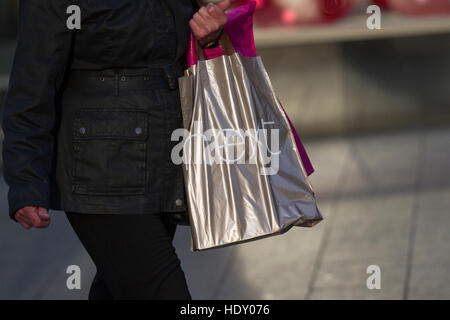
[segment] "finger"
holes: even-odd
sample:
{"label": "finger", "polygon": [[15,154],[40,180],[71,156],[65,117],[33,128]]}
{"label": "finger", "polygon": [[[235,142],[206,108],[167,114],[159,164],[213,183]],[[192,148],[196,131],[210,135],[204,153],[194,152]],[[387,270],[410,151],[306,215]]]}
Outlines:
{"label": "finger", "polygon": [[28,218],[33,226],[37,225],[39,224],[41,219],[40,218],[38,215],[38,212],[37,207],[29,207],[24,210],[23,215]]}
{"label": "finger", "polygon": [[197,12],[200,16],[201,17],[206,21],[208,21],[212,19],[213,17],[210,15],[208,7],[211,7],[209,6],[207,7],[201,7]]}
{"label": "finger", "polygon": [[34,227],[38,227],[41,225],[42,221],[38,213],[38,210],[35,206],[32,211],[31,209],[27,211],[26,216],[30,219],[32,224]]}
{"label": "finger", "polygon": [[46,220],[40,220],[42,221],[39,223],[40,224],[34,227],[41,229],[39,228],[47,228],[49,226],[50,222],[50,220],[44,221]]}
{"label": "finger", "polygon": [[[198,25],[208,33],[208,23],[204,17],[205,16],[200,15],[200,13],[198,12],[194,14],[193,18],[194,20],[197,24]],[[203,7],[202,9],[204,9]]]}
{"label": "finger", "polygon": [[206,8],[202,7],[199,11],[197,17],[194,17],[196,22],[204,29],[207,35],[213,33],[213,32],[218,30],[221,26],[221,22],[223,22],[223,17],[219,21],[219,19],[212,16],[208,13]]}
{"label": "finger", "polygon": [[19,223],[22,222],[28,224],[29,224],[19,212],[16,212],[15,216],[14,216],[18,223],[19,221]]}
{"label": "finger", "polygon": [[203,29],[199,26],[197,22],[192,19],[191,19],[189,23],[190,26],[193,32],[197,39],[203,38],[206,34]]}
{"label": "finger", "polygon": [[216,20],[223,24],[226,23],[227,17],[227,15],[217,6],[211,3],[207,6],[207,10],[211,17]]}
{"label": "finger", "polygon": [[[46,211],[48,211],[44,208],[40,207],[35,207],[35,211],[33,211],[30,213],[34,228],[47,228],[50,223],[50,217]],[[46,219],[42,218],[41,219],[40,210],[45,217],[45,213],[48,217]]]}
{"label": "finger", "polygon": [[38,214],[41,219],[45,221],[49,221],[50,220],[50,216],[47,209],[42,207],[38,207]]}
{"label": "finger", "polygon": [[231,1],[229,0],[224,0],[217,4],[218,7],[223,11],[227,10],[231,5]]}
{"label": "finger", "polygon": [[32,227],[31,225],[25,222],[18,220],[19,224],[23,227],[28,230],[29,229]]}
{"label": "finger", "polygon": [[32,226],[33,224],[29,218],[29,217],[25,215],[22,211],[16,213],[16,220],[24,222]]}

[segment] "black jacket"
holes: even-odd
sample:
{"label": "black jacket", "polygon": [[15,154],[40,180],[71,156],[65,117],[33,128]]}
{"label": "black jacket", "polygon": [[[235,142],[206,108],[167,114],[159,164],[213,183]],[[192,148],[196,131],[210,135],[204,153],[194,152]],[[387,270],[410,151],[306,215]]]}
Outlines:
{"label": "black jacket", "polygon": [[[51,209],[92,213],[150,213],[160,211],[186,211],[181,168],[170,162],[170,132],[181,125],[179,94],[173,85],[184,67],[189,36],[188,22],[197,6],[189,0],[21,0],[20,7],[18,41],[8,91],[5,97],[2,124],[4,134],[3,151],[4,177],[9,186],[9,213],[12,218],[17,209],[27,206],[41,206]],[[68,30],[66,23],[68,16],[67,9],[70,5],[78,5],[81,10],[81,30]],[[144,81],[150,76],[155,87],[135,87],[130,79],[138,75],[144,75]],[[166,66],[172,66],[172,85],[166,88],[159,83],[159,78],[169,79],[168,73],[153,71],[160,67],[166,72]]]}

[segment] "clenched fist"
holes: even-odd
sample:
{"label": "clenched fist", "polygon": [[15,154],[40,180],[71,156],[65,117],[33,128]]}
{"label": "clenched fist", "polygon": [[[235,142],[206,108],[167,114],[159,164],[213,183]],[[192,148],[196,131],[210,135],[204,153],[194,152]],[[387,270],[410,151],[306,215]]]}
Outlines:
{"label": "clenched fist", "polygon": [[18,210],[15,214],[15,218],[24,228],[29,229],[33,227],[38,228],[47,228],[50,223],[50,216],[46,208],[34,206],[28,206]]}
{"label": "clenched fist", "polygon": [[217,5],[210,3],[206,6],[200,8],[197,13],[194,14],[192,19],[190,20],[189,24],[196,38],[202,46],[211,41],[216,40],[219,36],[221,32],[223,27],[227,21],[227,16],[224,11],[228,9],[231,5],[231,0],[223,0]]}

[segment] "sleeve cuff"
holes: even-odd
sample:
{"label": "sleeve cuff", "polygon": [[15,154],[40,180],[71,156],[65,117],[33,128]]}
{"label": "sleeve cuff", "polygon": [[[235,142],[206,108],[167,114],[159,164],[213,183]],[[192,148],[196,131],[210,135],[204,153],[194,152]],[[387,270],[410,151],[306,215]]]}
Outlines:
{"label": "sleeve cuff", "polygon": [[14,216],[17,211],[22,208],[29,206],[36,206],[43,207],[49,210],[49,196],[48,187],[49,186],[45,185],[40,187],[32,186],[11,186],[8,194],[9,206],[9,215],[11,219],[17,222]]}

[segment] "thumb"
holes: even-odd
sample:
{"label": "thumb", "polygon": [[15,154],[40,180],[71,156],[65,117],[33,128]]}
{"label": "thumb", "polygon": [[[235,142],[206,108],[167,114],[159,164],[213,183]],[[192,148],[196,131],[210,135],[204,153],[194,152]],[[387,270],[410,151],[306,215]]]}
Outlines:
{"label": "thumb", "polygon": [[231,5],[231,1],[229,0],[222,0],[221,2],[216,5],[223,11],[227,10]]}
{"label": "thumb", "polygon": [[41,219],[47,220],[51,217],[50,216],[46,208],[40,207],[36,208],[38,209],[38,214]]}

